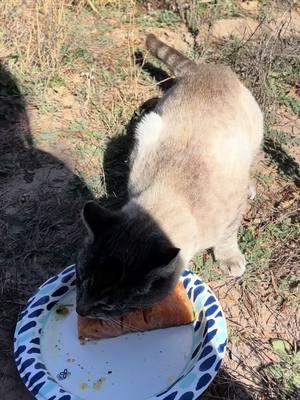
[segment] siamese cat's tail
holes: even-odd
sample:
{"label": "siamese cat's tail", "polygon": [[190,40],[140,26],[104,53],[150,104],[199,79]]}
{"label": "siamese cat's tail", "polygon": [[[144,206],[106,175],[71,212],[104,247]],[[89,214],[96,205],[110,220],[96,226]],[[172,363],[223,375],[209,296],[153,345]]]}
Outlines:
{"label": "siamese cat's tail", "polygon": [[195,68],[196,64],[192,61],[176,50],[170,47],[161,41],[153,34],[149,34],[146,39],[146,45],[151,54],[166,64],[166,65],[177,78],[184,75],[188,72]]}

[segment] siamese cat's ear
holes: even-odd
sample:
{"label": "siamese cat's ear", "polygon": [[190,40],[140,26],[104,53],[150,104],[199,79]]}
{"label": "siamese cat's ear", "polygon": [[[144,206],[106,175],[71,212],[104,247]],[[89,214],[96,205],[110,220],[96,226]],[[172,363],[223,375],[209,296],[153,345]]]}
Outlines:
{"label": "siamese cat's ear", "polygon": [[100,206],[94,201],[88,201],[84,206],[81,213],[82,220],[86,227],[89,235],[92,240],[94,240],[110,226],[118,222],[120,217],[119,213],[108,210]]}

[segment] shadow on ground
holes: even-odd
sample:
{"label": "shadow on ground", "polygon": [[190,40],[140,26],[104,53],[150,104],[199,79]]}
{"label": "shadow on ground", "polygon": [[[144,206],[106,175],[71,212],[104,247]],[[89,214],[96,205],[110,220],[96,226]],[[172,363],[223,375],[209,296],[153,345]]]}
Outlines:
{"label": "shadow on ground", "polygon": [[251,393],[250,389],[232,377],[225,369],[221,369],[213,382],[202,396],[199,397],[199,400],[246,400],[253,400],[254,398]]}
{"label": "shadow on ground", "polygon": [[285,151],[281,145],[274,140],[266,137],[264,144],[264,150],[271,158],[277,166],[278,170],[286,176],[294,181],[295,185],[300,188],[300,167],[298,163]]}
{"label": "shadow on ground", "polygon": [[67,265],[75,261],[74,257],[84,232],[79,217],[79,212],[85,199],[92,198],[85,184],[62,162],[51,154],[35,148],[25,101],[15,79],[5,67],[0,65],[0,234],[0,378],[0,398],[11,400],[31,398],[18,377],[13,358],[13,334],[18,314],[28,298],[37,287],[51,275],[61,270]]}

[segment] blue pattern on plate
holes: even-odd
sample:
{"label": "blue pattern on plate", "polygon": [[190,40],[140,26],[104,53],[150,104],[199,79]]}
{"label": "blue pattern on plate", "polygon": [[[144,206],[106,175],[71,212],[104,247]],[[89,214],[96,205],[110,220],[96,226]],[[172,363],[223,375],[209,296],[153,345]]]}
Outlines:
{"label": "blue pattern on plate", "polygon": [[[203,389],[207,389],[206,388],[211,381],[212,379],[212,377],[210,373],[205,373],[198,381],[196,388],[196,390]],[[202,390],[203,393],[204,390]]]}
{"label": "blue pattern on plate", "polygon": [[69,273],[69,274],[62,277],[61,281],[62,283],[66,283],[69,282],[73,277],[74,279],[74,272],[73,272]]}
{"label": "blue pattern on plate", "polygon": [[[194,343],[190,358],[182,375],[162,392],[148,399],[173,400],[191,400],[196,399],[204,392],[215,376],[220,367],[227,343],[227,335],[226,326],[222,310],[216,298],[209,288],[191,271],[185,270],[182,275],[183,284],[191,301],[194,305],[196,316],[194,324]],[[48,279],[29,300],[26,308],[22,312],[16,327],[14,342],[16,364],[22,379],[34,396],[39,400],[80,400],[77,396],[67,392],[49,375],[40,352],[40,336],[49,310],[56,304],[60,297],[67,293],[76,283],[74,266],[72,265],[57,275]]]}
{"label": "blue pattern on plate", "polygon": [[32,304],[30,308],[34,308],[41,305],[46,304],[49,300],[49,296],[47,295],[45,296],[44,296],[40,298],[34,303]]}
{"label": "blue pattern on plate", "polygon": [[199,295],[203,292],[204,292],[205,288],[205,286],[203,285],[199,285],[201,286],[197,286],[194,290],[194,295],[193,299],[194,303],[195,301]]}
{"label": "blue pattern on plate", "polygon": [[44,310],[45,309],[42,308],[35,310],[28,315],[28,318],[35,318],[39,316]]}
{"label": "blue pattern on plate", "polygon": [[40,353],[40,349],[38,348],[31,348],[26,352],[29,354],[33,354],[33,353],[37,354]]}
{"label": "blue pattern on plate", "polygon": [[224,352],[225,349],[227,344],[227,339],[223,342],[225,343],[223,343],[218,346],[218,350],[220,353]]}
{"label": "blue pattern on plate", "polygon": [[210,331],[206,336],[204,341],[203,344],[204,345],[205,345],[211,341],[215,336],[217,333],[217,329]]}
{"label": "blue pattern on plate", "polygon": [[214,355],[208,358],[200,364],[199,370],[202,371],[206,371],[208,370],[214,365],[217,358],[217,357],[218,356]]}
{"label": "blue pattern on plate", "polygon": [[218,371],[221,365],[222,361],[222,359],[220,359],[216,365],[215,367],[215,371]]}
{"label": "blue pattern on plate", "polygon": [[187,392],[182,395],[179,400],[193,400],[194,398],[194,393],[190,391],[191,392]]}
{"label": "blue pattern on plate", "polygon": [[32,377],[29,382],[28,387],[31,387],[33,385],[45,375],[45,372],[43,371],[41,371],[39,372]]}
{"label": "blue pattern on plate", "polygon": [[24,345],[20,345],[17,349],[14,354],[16,359],[18,358],[20,354],[26,350],[26,346]]}
{"label": "blue pattern on plate", "polygon": [[27,331],[32,328],[36,326],[37,322],[36,324],[36,321],[31,321],[29,322],[23,326],[22,327],[19,331],[19,335],[20,334],[24,332]]}
{"label": "blue pattern on plate", "polygon": [[197,332],[201,326],[201,321],[196,321],[195,325],[194,326],[194,331]]}
{"label": "blue pattern on plate", "polygon": [[204,359],[205,357],[213,351],[213,347],[209,345],[205,347],[204,348],[202,351],[198,360]]}
{"label": "blue pattern on plate", "polygon": [[27,359],[22,363],[19,371],[21,372],[19,373],[23,373],[30,365],[34,363],[34,358],[31,358]]}
{"label": "blue pattern on plate", "polygon": [[163,400],[174,400],[175,399],[178,392],[173,392],[173,393],[164,398]]}
{"label": "blue pattern on plate", "polygon": [[53,301],[49,303],[48,303],[46,308],[47,310],[51,310],[53,307],[59,300],[58,299]]}
{"label": "blue pattern on plate", "polygon": [[35,364],[34,367],[36,369],[44,369],[45,371],[46,368],[44,364],[40,362],[39,362]]}
{"label": "blue pattern on plate", "polygon": [[26,384],[28,380],[31,375],[31,373],[29,372],[27,372],[22,379],[24,380],[22,381]]}
{"label": "blue pattern on plate", "polygon": [[183,283],[185,289],[186,289],[188,285],[191,281],[191,278],[188,278],[184,280]]}
{"label": "blue pattern on plate", "polygon": [[211,306],[206,310],[205,315],[206,317],[211,316],[219,309],[219,306],[216,304]]}
{"label": "blue pattern on plate", "polygon": [[204,305],[205,307],[212,304],[216,302],[216,298],[213,296],[209,296]]}
{"label": "blue pattern on plate", "polygon": [[62,286],[54,292],[52,294],[53,297],[60,297],[66,293],[69,289],[69,287],[67,286]]}
{"label": "blue pattern on plate", "polygon": [[43,287],[44,287],[54,282],[58,279],[59,276],[57,275],[47,280],[42,286]]}

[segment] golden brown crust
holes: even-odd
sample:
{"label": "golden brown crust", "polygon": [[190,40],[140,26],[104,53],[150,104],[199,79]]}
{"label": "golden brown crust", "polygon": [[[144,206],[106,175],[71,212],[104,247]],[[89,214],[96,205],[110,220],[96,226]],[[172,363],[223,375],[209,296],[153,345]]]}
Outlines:
{"label": "golden brown crust", "polygon": [[188,324],[194,320],[194,312],[190,301],[183,286],[182,282],[178,282],[177,286],[170,295],[166,297],[163,301],[156,305],[140,311],[133,312],[124,316],[117,321],[91,319],[84,317],[78,316],[78,335],[80,339],[101,339],[119,336],[129,332],[144,331]]}

